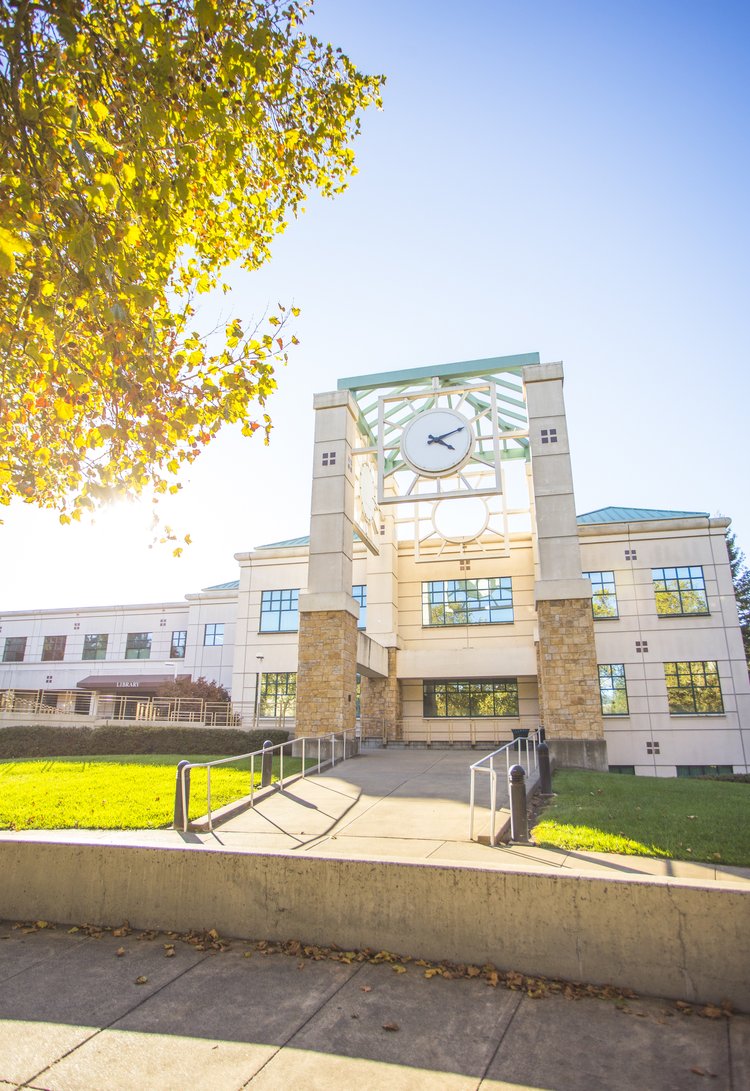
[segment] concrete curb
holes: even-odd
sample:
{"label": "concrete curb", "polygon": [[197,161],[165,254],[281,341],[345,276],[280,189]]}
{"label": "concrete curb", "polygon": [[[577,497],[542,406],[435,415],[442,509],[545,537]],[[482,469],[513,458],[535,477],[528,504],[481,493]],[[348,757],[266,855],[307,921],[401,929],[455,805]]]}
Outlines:
{"label": "concrete curb", "polygon": [[436,960],[493,964],[525,973],[631,988],[644,994],[667,996],[703,1003],[730,1000],[737,1010],[750,1011],[750,895],[747,888],[727,882],[710,886],[698,880],[560,875],[366,859],[335,859],[287,854],[144,848],[118,845],[46,843],[3,840],[0,844],[0,918],[117,924],[126,918],[135,927],[183,931],[214,927],[227,936],[302,940],[348,948],[373,947]]}

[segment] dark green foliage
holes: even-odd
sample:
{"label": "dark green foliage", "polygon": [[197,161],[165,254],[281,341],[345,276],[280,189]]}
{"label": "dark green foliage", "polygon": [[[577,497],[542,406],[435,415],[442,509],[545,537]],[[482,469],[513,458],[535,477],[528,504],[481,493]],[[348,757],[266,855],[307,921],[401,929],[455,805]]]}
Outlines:
{"label": "dark green foliage", "polygon": [[195,680],[188,678],[182,678],[163,684],[156,692],[159,697],[190,699],[198,699],[210,702],[231,702],[230,692],[222,685],[215,681],[209,681],[202,676]]}
{"label": "dark green foliage", "polygon": [[232,729],[202,728],[147,728],[128,725],[100,727],[61,728],[40,725],[2,728],[0,732],[0,758],[54,757],[84,755],[169,754],[214,754],[229,755],[247,753],[260,749],[267,738],[274,744],[286,741],[289,736],[287,731],[241,731]]}
{"label": "dark green foliage", "polygon": [[745,653],[748,664],[750,667],[750,572],[745,564],[745,555],[736,543],[736,537],[733,533],[727,535],[726,541],[730,564],[736,600]]}

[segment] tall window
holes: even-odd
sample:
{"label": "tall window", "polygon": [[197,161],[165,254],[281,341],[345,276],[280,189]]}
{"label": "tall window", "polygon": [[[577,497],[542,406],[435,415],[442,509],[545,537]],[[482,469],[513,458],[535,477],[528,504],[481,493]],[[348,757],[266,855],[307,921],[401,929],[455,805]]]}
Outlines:
{"label": "tall window", "polygon": [[7,637],[4,644],[3,659],[4,662],[20,662],[24,661],[27,637]]}
{"label": "tall window", "polygon": [[104,660],[106,656],[108,644],[108,634],[86,634],[84,637],[84,643],[82,657],[83,660]]}
{"label": "tall window", "polygon": [[66,635],[60,636],[45,636],[44,639],[41,659],[43,662],[52,661],[60,661],[64,659],[66,644]]}
{"label": "tall window", "polygon": [[262,676],[260,699],[260,715],[269,717],[294,716],[296,711],[296,673],[267,673]]}
{"label": "tall window", "polygon": [[367,596],[367,589],[366,585],[354,585],[352,589],[352,596],[358,603],[360,608],[357,626],[358,630],[366,630]]}
{"label": "tall window", "polygon": [[657,615],[662,616],[676,616],[708,614],[708,603],[702,566],[690,566],[688,567],[662,568],[652,569]]}
{"label": "tall window", "polygon": [[141,633],[130,633],[127,635],[125,657],[127,659],[149,659],[151,650],[152,636],[151,632],[143,632]]}
{"label": "tall window", "polygon": [[435,581],[422,583],[422,626],[435,626],[513,623],[512,582],[510,577],[499,577],[458,580]]}
{"label": "tall window", "polygon": [[600,690],[601,706],[603,715],[628,715],[629,711],[624,664],[608,664],[598,666]]}
{"label": "tall window", "polygon": [[184,659],[186,652],[187,631],[173,631],[171,637],[170,658],[175,659]]}
{"label": "tall window", "polygon": [[722,713],[724,709],[717,664],[709,661],[689,661],[685,662],[669,662],[664,664],[669,710],[670,714],[701,714]]}
{"label": "tall window", "polygon": [[517,679],[493,679],[470,681],[452,680],[423,682],[424,717],[445,717],[517,717],[519,713]]}
{"label": "tall window", "polygon": [[224,623],[210,623],[205,625],[204,634],[204,646],[223,646],[224,640]]}
{"label": "tall window", "polygon": [[296,632],[298,628],[298,589],[263,591],[261,603],[260,632]]}
{"label": "tall window", "polygon": [[608,618],[618,618],[618,607],[614,574],[612,571],[590,571],[583,572],[583,576],[589,578],[592,584],[592,611],[595,619]]}

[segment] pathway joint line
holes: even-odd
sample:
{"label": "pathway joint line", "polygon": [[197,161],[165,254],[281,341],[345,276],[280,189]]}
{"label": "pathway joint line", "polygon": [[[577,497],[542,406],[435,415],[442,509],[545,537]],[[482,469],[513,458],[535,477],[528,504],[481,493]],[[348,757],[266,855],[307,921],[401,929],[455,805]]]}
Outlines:
{"label": "pathway joint line", "polygon": [[241,1091],[250,1086],[252,1082],[293,1040],[338,994],[368,963],[363,962],[357,965],[354,969],[334,991],[323,999],[318,1007],[305,1019],[299,1024],[289,1036],[261,1066],[242,1086]]}
{"label": "pathway joint line", "polygon": [[46,1072],[49,1072],[62,1061],[73,1054],[77,1050],[131,1014],[160,993],[166,988],[179,980],[211,956],[206,952],[200,959],[155,990],[136,1002],[132,1007],[121,1013],[114,1019],[105,1025],[95,1029],[93,1033],[83,1041],[78,1043],[60,1056],[51,1064],[42,1069],[27,1080],[21,1087],[28,1087]]}

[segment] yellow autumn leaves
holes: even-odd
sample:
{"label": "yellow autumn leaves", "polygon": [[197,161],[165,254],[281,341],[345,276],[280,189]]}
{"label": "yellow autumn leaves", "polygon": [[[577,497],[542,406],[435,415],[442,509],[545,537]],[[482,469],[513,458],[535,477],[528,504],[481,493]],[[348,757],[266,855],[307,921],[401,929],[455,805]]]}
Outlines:
{"label": "yellow autumn leaves", "polygon": [[302,32],[309,5],[262,0],[178,0],[159,10],[145,0],[93,0],[83,8],[55,5],[43,16],[33,7],[20,19],[12,0],[0,0],[0,137],[3,149],[0,198],[0,504],[16,498],[58,509],[67,522],[113,490],[137,492],[149,486],[157,494],[176,489],[175,478],[227,422],[239,422],[245,435],[271,428],[264,404],[276,386],[274,371],[296,339],[287,328],[297,311],[280,307],[261,330],[244,314],[229,318],[222,333],[206,335],[194,300],[215,289],[228,290],[222,272],[234,261],[252,270],[269,258],[273,240],[315,188],[327,196],[341,191],[354,171],[352,147],[363,108],[380,102],[381,79],[360,74],[344,54]]}

